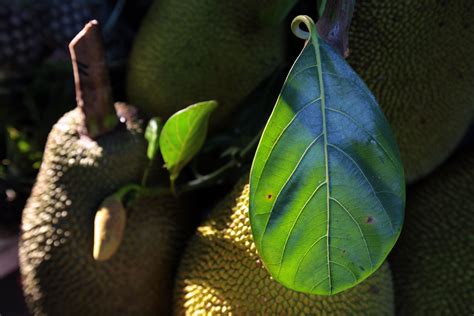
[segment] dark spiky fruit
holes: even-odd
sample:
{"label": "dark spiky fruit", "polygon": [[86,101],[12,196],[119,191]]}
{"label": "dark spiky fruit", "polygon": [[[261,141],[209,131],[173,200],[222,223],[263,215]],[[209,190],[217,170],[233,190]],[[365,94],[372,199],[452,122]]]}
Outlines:
{"label": "dark spiky fruit", "polygon": [[47,54],[57,48],[66,51],[68,42],[81,30],[85,23],[91,19],[92,15],[88,6],[81,1],[71,1],[50,0],[46,1],[16,1],[2,2],[0,5],[0,68],[25,67],[30,66],[38,61]]}
{"label": "dark spiky fruit", "polygon": [[49,136],[44,157],[35,186],[23,214],[20,254],[20,263],[26,299],[31,312],[36,315],[60,315],[66,312],[70,315],[152,315],[167,313],[170,306],[171,280],[181,238],[183,210],[178,201],[167,194],[141,196],[127,208],[127,221],[122,242],[114,256],[106,261],[96,261],[93,257],[93,239],[94,217],[101,201],[127,183],[139,181],[147,162],[145,142],[140,125],[132,119],[94,140],[78,133],[83,123],[83,113],[77,108],[63,117],[53,128]]}
{"label": "dark spiky fruit", "polygon": [[273,72],[282,61],[285,53],[283,32],[280,26],[266,25],[258,19],[263,10],[277,6],[277,1],[271,0],[230,1],[214,0],[197,1],[193,0],[155,0],[143,20],[132,50],[127,81],[127,91],[130,102],[148,114],[166,118],[190,104],[210,99],[217,100],[219,105],[211,119],[211,125],[225,126],[224,121],[241,101],[261,82]]}
{"label": "dark spiky fruit", "polygon": [[367,0],[356,2],[356,7],[350,30],[350,55],[348,60],[365,81],[374,94],[390,123],[399,146],[407,180],[412,182],[428,174],[449,157],[464,135],[474,115],[474,2],[470,0],[459,0],[455,1],[435,0],[416,1],[408,0]]}
{"label": "dark spiky fruit", "polygon": [[403,231],[390,259],[392,264],[398,315],[471,315],[474,311],[474,254],[473,250],[474,198],[474,148],[464,152],[460,152],[426,179],[418,183],[408,191],[406,216]]}

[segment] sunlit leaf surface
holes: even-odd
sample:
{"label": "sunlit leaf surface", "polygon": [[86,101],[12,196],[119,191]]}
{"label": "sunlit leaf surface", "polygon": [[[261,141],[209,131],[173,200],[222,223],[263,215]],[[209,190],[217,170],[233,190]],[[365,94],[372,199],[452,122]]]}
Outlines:
{"label": "sunlit leaf surface", "polygon": [[201,148],[205,140],[207,133],[209,117],[212,112],[217,106],[216,101],[206,101],[191,105],[184,109],[176,113],[169,118],[164,125],[161,133],[159,142],[161,151],[166,167],[170,173],[170,177],[172,181],[177,178],[181,170],[194,156]]}
{"label": "sunlit leaf surface", "polygon": [[[262,260],[273,277],[287,287],[302,292],[327,295],[338,293],[355,285],[371,275],[383,262],[399,236],[403,220],[405,197],[404,175],[398,149],[389,126],[374,97],[362,81],[341,56],[319,38],[311,18],[300,16],[293,23],[295,34],[301,37],[308,36],[308,42],[290,71],[262,137],[252,167],[250,183],[250,218],[254,239]],[[302,31],[298,26],[302,22],[308,27],[309,33]]]}

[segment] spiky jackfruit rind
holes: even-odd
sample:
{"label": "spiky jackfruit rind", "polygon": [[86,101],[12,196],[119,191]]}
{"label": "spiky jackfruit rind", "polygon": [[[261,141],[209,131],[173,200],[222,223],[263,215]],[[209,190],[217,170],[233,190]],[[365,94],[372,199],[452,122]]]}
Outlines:
{"label": "spiky jackfruit rind", "polygon": [[215,208],[206,222],[199,227],[197,233],[190,242],[180,265],[175,290],[175,314],[180,315],[188,315],[212,313],[219,314],[233,314],[292,315],[301,314],[362,315],[393,315],[393,294],[391,277],[388,264],[384,264],[373,276],[354,288],[333,296],[316,296],[289,290],[273,279],[262,264],[257,253],[252,237],[248,214],[248,202],[249,186],[242,183],[236,187],[235,191]]}
{"label": "spiky jackfruit rind", "polygon": [[122,243],[112,258],[104,262],[95,261],[92,255],[94,216],[103,199],[128,183],[140,181],[146,162],[146,144],[140,125],[136,122],[128,121],[127,125],[93,140],[79,134],[78,129],[83,120],[81,110],[75,109],[64,116],[53,128],[48,138],[43,162],[36,182],[23,214],[20,250],[20,265],[26,299],[32,315],[60,315],[66,312],[70,315],[152,315],[169,312],[172,288],[171,280],[176,263],[182,224],[178,223],[183,217],[182,208],[171,195],[152,195],[142,196],[129,205],[127,212],[127,222]]}
{"label": "spiky jackfruit rind", "polygon": [[472,251],[474,214],[474,148],[465,152],[461,152],[446,162],[441,168],[424,180],[418,183],[407,192],[407,212],[404,229],[390,259],[394,278],[397,314],[402,315],[469,315],[473,313],[474,289],[474,252]]}
{"label": "spiky jackfruit rind", "polygon": [[470,0],[450,1],[431,0],[425,1],[412,1],[371,0],[356,2],[356,7],[350,30],[350,53],[348,61],[363,79],[374,94],[392,127],[401,153],[407,181],[412,182],[428,174],[448,157],[459,143],[474,115],[474,23],[474,2]]}
{"label": "spiky jackfruit rind", "polygon": [[145,17],[135,40],[130,59],[127,82],[127,92],[129,101],[148,114],[166,118],[188,105],[205,100],[216,99],[220,106],[211,118],[211,126],[219,125],[223,126],[227,115],[264,79],[269,76],[284,59],[284,33],[281,26],[262,25],[258,16],[263,9],[274,5],[272,0],[219,1],[215,0],[196,1],[192,0],[175,1],[171,0],[155,0]]}

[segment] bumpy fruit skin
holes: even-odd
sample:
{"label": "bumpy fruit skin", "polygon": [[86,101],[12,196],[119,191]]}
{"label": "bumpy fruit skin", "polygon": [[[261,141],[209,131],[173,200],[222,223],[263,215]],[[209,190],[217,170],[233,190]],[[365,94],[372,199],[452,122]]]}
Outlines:
{"label": "bumpy fruit skin", "polygon": [[404,0],[397,1],[387,0],[366,0],[356,2],[356,7],[350,31],[350,54],[348,61],[365,81],[376,97],[391,125],[399,145],[407,179],[412,182],[426,175],[443,162],[457,146],[473,117],[474,111],[474,2],[470,0],[447,1],[443,0],[426,0],[422,1]]}
{"label": "bumpy fruit skin", "polygon": [[55,49],[65,50],[67,43],[83,28],[84,24],[93,18],[89,5],[82,1],[72,0],[73,1],[52,0],[40,1],[25,0],[21,1],[4,1],[0,2],[0,45],[0,70],[19,70],[18,68],[31,71],[32,67]]}
{"label": "bumpy fruit skin", "polygon": [[30,311],[35,315],[152,315],[167,313],[171,305],[172,277],[176,264],[181,235],[179,222],[183,217],[183,208],[169,195],[145,195],[132,202],[127,209],[127,220],[122,243],[112,258],[102,263],[93,259],[93,233],[95,213],[103,200],[124,185],[139,181],[146,163],[146,146],[140,125],[131,120],[94,141],[77,133],[83,113],[76,109],[64,115],[53,128],[48,138],[43,162],[36,182],[23,214],[20,250],[20,264],[24,290]]}
{"label": "bumpy fruit skin", "polygon": [[211,125],[223,124],[222,119],[264,79],[270,75],[282,61],[284,57],[284,34],[281,27],[273,25],[264,26],[259,20],[259,15],[263,9],[275,5],[276,0],[248,0],[240,1],[206,0],[202,1],[192,0],[155,0],[143,21],[132,50],[127,81],[128,95],[130,102],[149,114],[165,118],[193,103],[212,99],[218,101],[219,106],[211,117]]}
{"label": "bumpy fruit skin", "polygon": [[474,204],[474,147],[468,151],[456,155],[429,177],[412,187],[407,196],[407,208],[404,229],[390,259],[392,264],[396,301],[397,315],[472,315],[474,311],[474,253],[472,249],[473,242]]}
{"label": "bumpy fruit skin", "polygon": [[388,264],[384,264],[375,274],[354,288],[333,296],[318,296],[305,294],[290,290],[273,280],[260,261],[252,237],[248,214],[249,185],[239,184],[232,195],[219,204],[210,215],[209,219],[200,227],[188,246],[179,268],[175,292],[175,314],[182,315],[227,314],[232,315],[297,315],[301,314],[312,315],[393,315],[394,302],[391,276]]}

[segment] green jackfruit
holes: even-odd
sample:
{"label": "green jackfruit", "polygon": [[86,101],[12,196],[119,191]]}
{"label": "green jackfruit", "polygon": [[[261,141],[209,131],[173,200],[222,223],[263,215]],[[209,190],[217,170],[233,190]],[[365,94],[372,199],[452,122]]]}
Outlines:
{"label": "green jackfruit", "polygon": [[428,178],[418,183],[407,192],[407,208],[404,229],[390,259],[392,264],[396,297],[396,306],[399,315],[472,315],[474,311],[474,253],[473,249],[474,235],[474,148],[456,155]]}
{"label": "green jackfruit", "polygon": [[333,296],[314,296],[290,290],[273,280],[260,261],[252,237],[248,214],[249,185],[238,185],[234,193],[215,208],[206,222],[198,228],[198,232],[191,240],[180,264],[175,291],[175,314],[198,315],[211,314],[262,315],[393,315],[393,293],[391,276],[388,264],[384,264],[375,274],[354,288]]}
{"label": "green jackfruit", "polygon": [[284,59],[284,34],[281,27],[273,25],[265,25],[259,20],[261,12],[276,5],[276,0],[254,0],[234,1],[212,0],[199,1],[195,0],[155,0],[142,23],[131,54],[127,82],[128,97],[131,103],[150,115],[157,115],[165,118],[190,104],[211,99],[217,100],[219,105],[210,122],[221,122],[226,115],[265,78],[269,76]]}
{"label": "green jackfruit", "polygon": [[44,157],[37,180],[23,214],[20,250],[20,264],[25,295],[30,311],[36,315],[130,315],[147,315],[166,314],[171,306],[172,280],[180,244],[184,243],[183,205],[166,193],[155,195],[151,194],[140,196],[128,206],[126,224],[122,241],[115,254],[107,261],[96,261],[93,257],[94,231],[94,217],[103,200],[124,185],[139,181],[147,164],[146,144],[141,127],[136,120],[129,119],[114,130],[94,140],[78,133],[83,117],[81,110],[77,108],[62,117],[52,130],[48,138]]}
{"label": "green jackfruit", "polygon": [[385,0],[357,1],[350,31],[350,54],[348,61],[365,81],[377,99],[392,127],[401,152],[407,179],[411,182],[428,174],[445,160],[456,147],[474,116],[474,2],[470,0],[447,1],[443,0],[426,0],[422,1],[404,0],[399,1]]}

